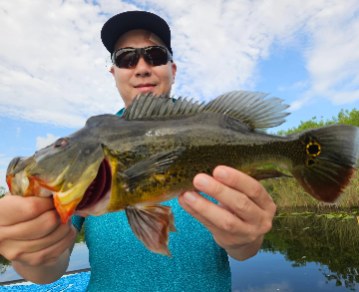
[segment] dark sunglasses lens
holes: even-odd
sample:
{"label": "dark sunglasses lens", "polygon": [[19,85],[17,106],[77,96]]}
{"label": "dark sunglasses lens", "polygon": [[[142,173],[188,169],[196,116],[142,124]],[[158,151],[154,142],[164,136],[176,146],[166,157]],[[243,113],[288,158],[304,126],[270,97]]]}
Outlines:
{"label": "dark sunglasses lens", "polygon": [[117,67],[122,68],[129,68],[133,67],[137,64],[139,57],[137,53],[133,50],[134,51],[119,51],[115,53],[114,63],[115,63]]}
{"label": "dark sunglasses lens", "polygon": [[145,60],[151,64],[151,65],[156,66],[165,65],[169,60],[168,54],[166,50],[164,48],[158,47],[151,47],[145,49],[145,55],[147,60]]}

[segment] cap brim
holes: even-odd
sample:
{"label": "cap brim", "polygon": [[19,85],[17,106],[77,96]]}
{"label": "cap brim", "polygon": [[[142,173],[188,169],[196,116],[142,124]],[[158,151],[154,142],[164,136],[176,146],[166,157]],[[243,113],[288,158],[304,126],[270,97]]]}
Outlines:
{"label": "cap brim", "polygon": [[143,11],[128,11],[123,13],[118,14],[110,18],[104,25],[101,31],[101,38],[104,45],[108,51],[112,54],[114,51],[115,45],[120,36],[127,32],[131,30],[138,29],[143,29],[151,32],[157,35],[163,42],[172,55],[171,40],[171,34],[170,29],[166,21],[157,15],[149,12]]}

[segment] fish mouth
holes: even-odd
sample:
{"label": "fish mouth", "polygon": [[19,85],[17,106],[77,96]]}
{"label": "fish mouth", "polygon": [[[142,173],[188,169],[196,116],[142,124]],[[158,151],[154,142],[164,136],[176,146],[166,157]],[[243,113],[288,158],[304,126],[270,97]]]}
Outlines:
{"label": "fish mouth", "polygon": [[81,210],[90,207],[94,205],[102,199],[111,188],[111,184],[112,178],[110,165],[105,158],[101,163],[97,174],[95,178],[86,190],[82,199],[77,206],[76,210]]}

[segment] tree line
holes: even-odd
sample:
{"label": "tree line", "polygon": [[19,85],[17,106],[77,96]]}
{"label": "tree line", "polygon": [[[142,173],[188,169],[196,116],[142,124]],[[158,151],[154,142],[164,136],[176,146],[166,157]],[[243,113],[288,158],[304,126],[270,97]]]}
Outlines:
{"label": "tree line", "polygon": [[312,119],[308,121],[301,121],[299,125],[296,127],[285,130],[278,131],[278,135],[286,135],[299,132],[310,129],[317,128],[334,124],[340,124],[351,125],[359,127],[359,111],[355,108],[351,110],[341,110],[338,115],[327,120],[319,119],[316,117],[312,117]]}

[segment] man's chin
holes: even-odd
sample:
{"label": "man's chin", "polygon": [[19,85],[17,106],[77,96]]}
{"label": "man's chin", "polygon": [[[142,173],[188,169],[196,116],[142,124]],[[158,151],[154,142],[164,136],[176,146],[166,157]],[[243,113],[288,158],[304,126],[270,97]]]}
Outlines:
{"label": "man's chin", "polygon": [[156,94],[156,87],[154,86],[142,86],[144,87],[140,87],[136,88],[136,90],[138,93],[139,94],[151,93]]}

